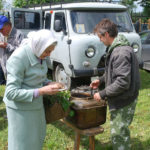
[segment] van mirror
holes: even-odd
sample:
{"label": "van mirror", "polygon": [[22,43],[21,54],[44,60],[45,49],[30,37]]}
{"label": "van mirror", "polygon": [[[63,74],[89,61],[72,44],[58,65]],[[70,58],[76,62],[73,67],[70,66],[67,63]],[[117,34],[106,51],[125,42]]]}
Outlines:
{"label": "van mirror", "polygon": [[54,28],[56,32],[58,32],[62,31],[62,25],[61,20],[55,20],[54,24]]}

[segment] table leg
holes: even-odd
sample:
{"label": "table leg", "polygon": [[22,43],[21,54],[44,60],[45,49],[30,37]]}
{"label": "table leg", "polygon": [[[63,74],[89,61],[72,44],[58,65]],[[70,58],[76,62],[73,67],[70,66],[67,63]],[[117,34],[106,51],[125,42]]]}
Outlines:
{"label": "table leg", "polygon": [[75,137],[74,150],[79,150],[80,142],[80,133],[76,132],[74,133],[76,134]]}
{"label": "table leg", "polygon": [[94,136],[89,136],[89,150],[95,150],[95,141]]}

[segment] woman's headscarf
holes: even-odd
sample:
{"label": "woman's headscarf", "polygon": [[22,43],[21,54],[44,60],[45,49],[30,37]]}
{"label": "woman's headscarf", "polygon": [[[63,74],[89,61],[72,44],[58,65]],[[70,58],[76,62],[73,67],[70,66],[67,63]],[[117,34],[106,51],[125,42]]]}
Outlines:
{"label": "woman's headscarf", "polygon": [[38,57],[40,57],[42,53],[46,50],[46,48],[55,43],[56,45],[57,41],[53,34],[50,30],[43,29],[38,31],[29,32],[27,36],[28,39],[25,40],[25,43],[29,43],[29,47],[30,46],[33,53]]}

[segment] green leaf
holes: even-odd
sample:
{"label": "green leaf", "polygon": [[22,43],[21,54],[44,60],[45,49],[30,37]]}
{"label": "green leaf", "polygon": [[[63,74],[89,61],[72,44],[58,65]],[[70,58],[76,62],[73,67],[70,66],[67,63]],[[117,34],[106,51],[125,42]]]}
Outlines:
{"label": "green leaf", "polygon": [[72,109],[69,113],[69,116],[72,117],[76,114],[75,113]]}
{"label": "green leaf", "polygon": [[63,109],[65,110],[63,111],[67,111],[69,108],[71,104],[69,100],[71,96],[71,95],[70,91],[62,91],[56,94],[57,95],[53,95],[47,96],[49,95],[44,96],[44,104],[46,100],[46,104],[48,105],[52,105],[57,102],[61,104]]}

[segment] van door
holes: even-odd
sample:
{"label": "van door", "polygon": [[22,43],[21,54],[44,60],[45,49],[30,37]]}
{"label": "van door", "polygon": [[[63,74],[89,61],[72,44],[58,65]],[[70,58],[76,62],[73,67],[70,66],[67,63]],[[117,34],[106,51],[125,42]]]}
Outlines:
{"label": "van door", "polygon": [[26,36],[28,32],[37,30],[42,29],[42,24],[43,26],[42,19],[42,11],[40,10],[27,9],[21,8],[11,8],[11,20],[12,24],[15,28],[21,30]]}
{"label": "van door", "polygon": [[[53,71],[53,80],[54,78],[57,82],[61,82],[63,83],[68,87],[70,88],[71,84],[71,78],[72,72],[69,66],[71,64],[70,59],[70,53],[68,41],[69,34],[68,29],[67,23],[66,14],[65,10],[56,10],[53,12],[50,13],[52,13],[51,15],[49,14],[50,12],[45,12],[45,13],[47,20],[52,20],[49,23],[45,21],[45,28],[50,29],[54,34],[58,41],[58,43],[55,49],[52,54],[51,53],[50,59],[53,65],[51,68]],[[47,18],[51,17],[51,19],[49,19]]]}

